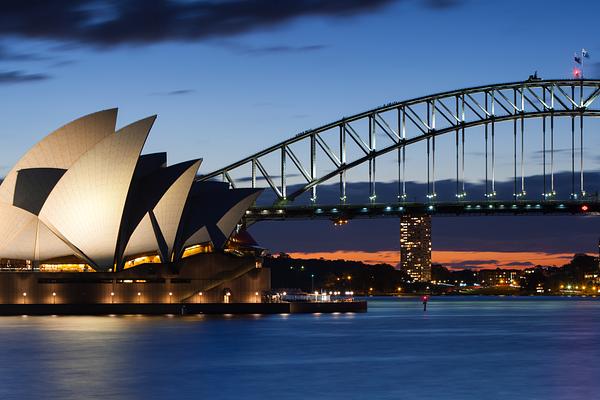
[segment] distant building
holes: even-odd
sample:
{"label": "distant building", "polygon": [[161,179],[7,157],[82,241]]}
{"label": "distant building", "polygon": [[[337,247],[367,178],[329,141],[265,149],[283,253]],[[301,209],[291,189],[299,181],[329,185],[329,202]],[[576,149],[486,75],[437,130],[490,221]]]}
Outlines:
{"label": "distant building", "polygon": [[518,286],[523,273],[527,274],[533,269],[529,269],[524,271],[505,269],[495,268],[497,269],[483,269],[479,271],[479,283],[483,286]]}
{"label": "distant building", "polygon": [[431,281],[431,216],[427,215],[415,216],[406,215],[401,217],[400,232],[400,268],[405,271],[416,281]]}
{"label": "distant building", "polygon": [[600,238],[598,241],[598,251],[597,264],[597,268],[600,273]]}

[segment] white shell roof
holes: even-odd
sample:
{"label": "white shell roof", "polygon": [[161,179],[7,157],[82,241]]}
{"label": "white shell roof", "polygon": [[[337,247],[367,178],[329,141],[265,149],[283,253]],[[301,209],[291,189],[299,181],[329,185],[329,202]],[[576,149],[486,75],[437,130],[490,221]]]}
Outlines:
{"label": "white shell roof", "polygon": [[117,114],[117,109],[109,109],[84,116],[67,124],[48,135],[29,150],[8,173],[0,186],[0,202],[12,204],[16,181],[17,171],[27,168],[39,168],[43,167],[67,169],[85,153],[109,135],[114,134]]}
{"label": "white shell roof", "polygon": [[130,238],[124,253],[125,258],[141,254],[158,251],[159,245],[148,213],[146,214],[136,228]]}
{"label": "white shell roof", "polygon": [[153,211],[167,246],[167,254],[163,255],[163,260],[168,262],[173,251],[176,237],[180,223],[183,210],[191,187],[201,162],[199,159],[177,179],[165,193],[154,209]]}
{"label": "white shell roof", "polygon": [[156,117],[149,117],[122,128],[117,133],[106,138],[85,154],[70,167],[51,192],[38,217],[55,232],[60,232],[66,240],[78,249],[97,270],[108,270],[113,267],[116,244],[124,206],[136,163],[154,121]]}

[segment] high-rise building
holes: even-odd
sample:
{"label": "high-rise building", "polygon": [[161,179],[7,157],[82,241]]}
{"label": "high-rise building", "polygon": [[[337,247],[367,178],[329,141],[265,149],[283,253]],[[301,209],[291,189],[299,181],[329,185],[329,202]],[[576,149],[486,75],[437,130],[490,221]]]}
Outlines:
{"label": "high-rise building", "polygon": [[431,281],[431,216],[427,215],[413,216],[409,215],[401,216],[400,231],[400,268],[409,274],[415,281]]}

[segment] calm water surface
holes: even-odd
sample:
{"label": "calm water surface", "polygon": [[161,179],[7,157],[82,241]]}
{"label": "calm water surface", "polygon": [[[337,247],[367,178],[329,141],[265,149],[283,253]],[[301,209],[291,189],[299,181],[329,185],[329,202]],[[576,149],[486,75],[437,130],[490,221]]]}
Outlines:
{"label": "calm water surface", "polygon": [[0,317],[0,399],[200,399],[314,399],[600,399],[600,299],[488,298],[433,298],[425,314],[418,299],[376,299],[369,302],[369,313],[363,314],[248,316],[239,317]]}

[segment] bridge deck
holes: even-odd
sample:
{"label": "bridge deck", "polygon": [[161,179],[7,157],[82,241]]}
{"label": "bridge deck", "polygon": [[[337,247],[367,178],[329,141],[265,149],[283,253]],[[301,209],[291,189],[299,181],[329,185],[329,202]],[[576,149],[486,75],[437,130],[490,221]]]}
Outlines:
{"label": "bridge deck", "polygon": [[494,215],[600,215],[600,201],[596,200],[590,201],[525,201],[495,201],[448,203],[407,203],[383,204],[379,203],[355,205],[289,206],[255,207],[247,211],[245,218],[248,223],[264,220],[317,219],[344,220],[358,218],[391,217],[399,217],[403,215],[416,215],[429,214],[438,216],[456,216],[471,215],[475,216]]}

